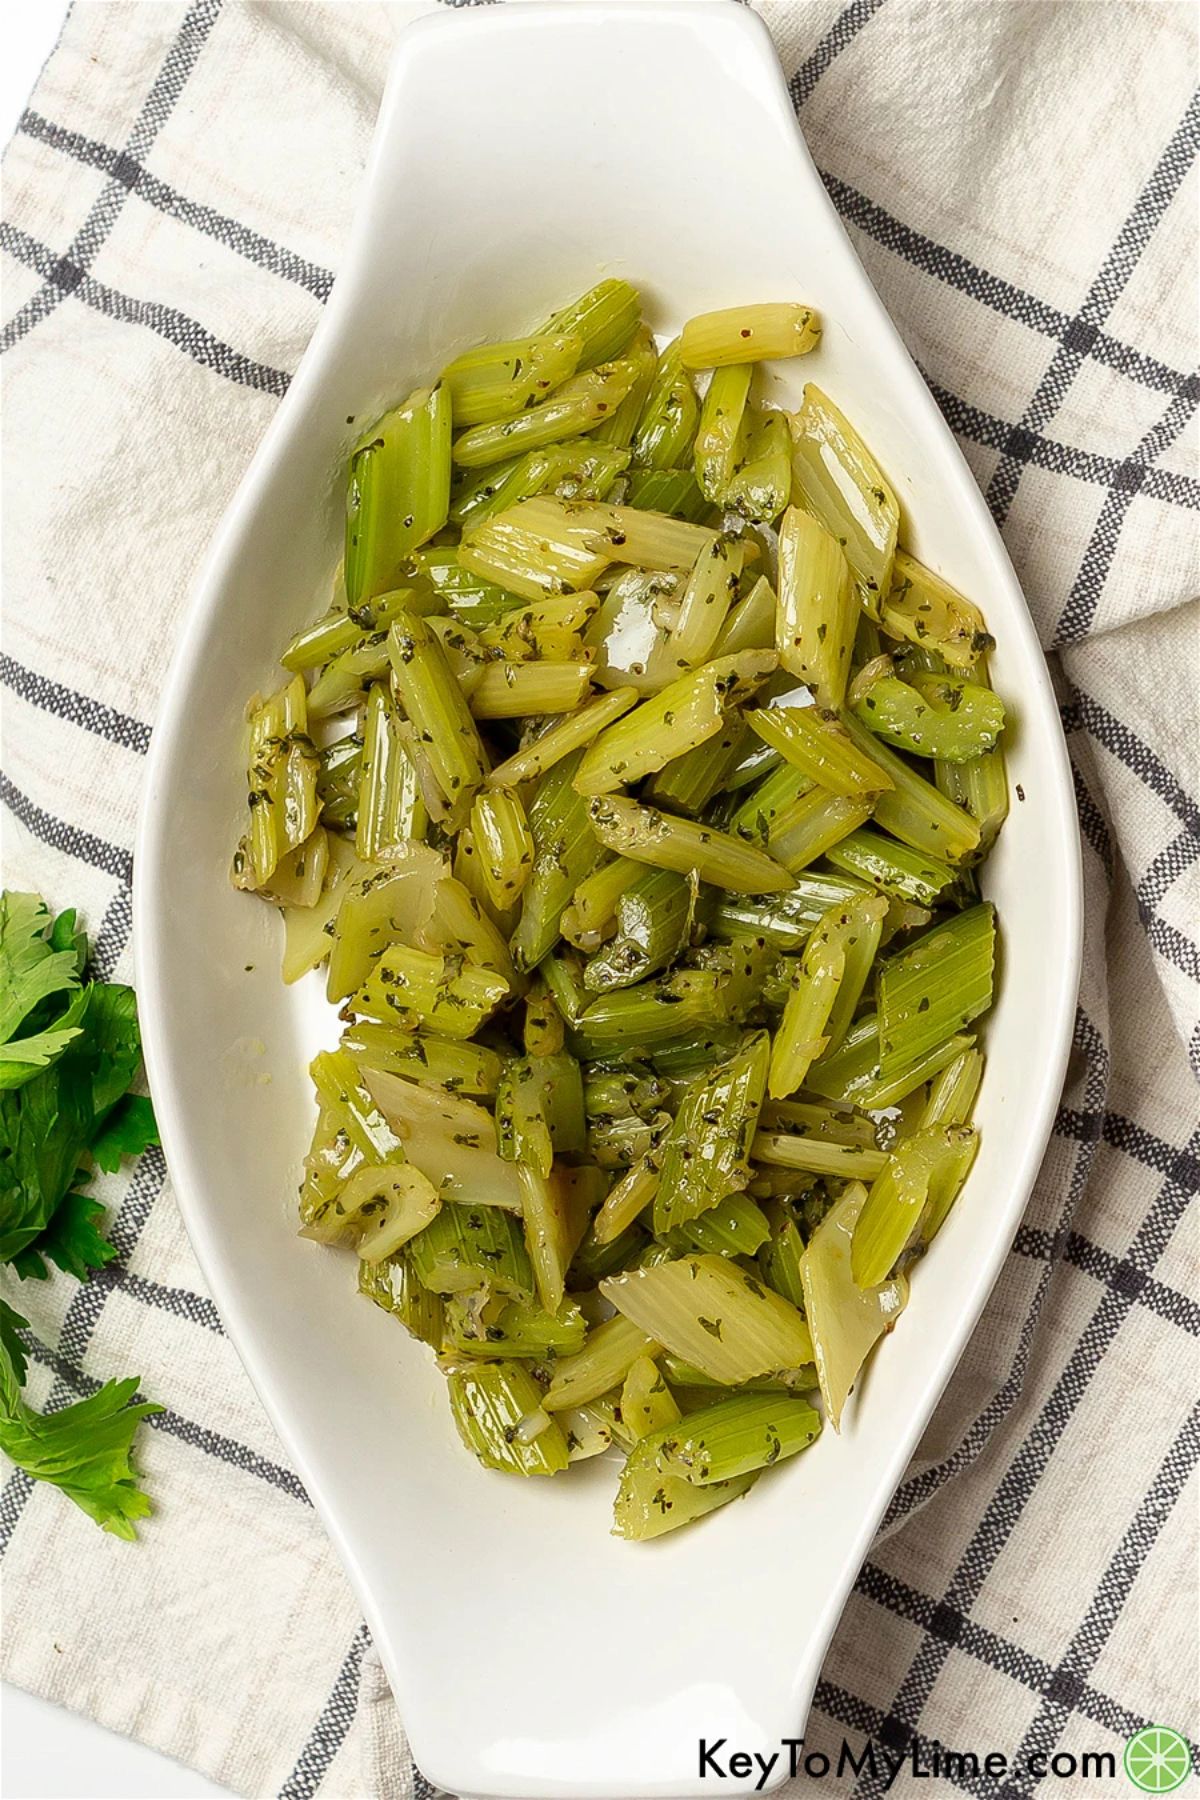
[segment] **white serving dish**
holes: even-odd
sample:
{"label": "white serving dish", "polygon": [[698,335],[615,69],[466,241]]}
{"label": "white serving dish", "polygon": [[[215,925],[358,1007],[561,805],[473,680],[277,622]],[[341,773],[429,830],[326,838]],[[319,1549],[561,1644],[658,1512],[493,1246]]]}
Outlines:
{"label": "white serving dish", "polygon": [[[1025,1206],[1049,1133],[1071,1038],[1080,946],[1078,841],[1068,763],[1046,667],[1011,566],[966,463],[855,257],[797,131],[780,69],[762,22],[737,3],[597,5],[586,0],[424,18],[403,32],[387,88],[351,247],[323,321],[214,542],[177,654],[154,736],[136,863],[137,968],[149,1067],[174,1186],[199,1258],[228,1328],[355,1584],[422,1770],[455,1795],[570,1800],[699,1795],[698,1738],[767,1753],[801,1731],[823,1655],[874,1530],[983,1306]],[[1004,926],[1003,975],[978,1113],[983,1147],[965,1194],[914,1281],[910,1308],[865,1379],[846,1426],[694,1530],[642,1547],[608,1535],[616,1469],[593,1462],[554,1482],[517,1483],[479,1469],[458,1444],[431,1356],[355,1293],[350,1261],[295,1237],[293,1200],[313,1114],[305,1063],[336,1031],[318,982],[282,987],[276,916],[230,889],[227,872],[244,797],[238,746],[245,695],[272,682],[280,643],[323,604],[340,551],[343,458],[356,428],[468,344],[512,334],[606,273],[625,274],[643,289],[655,329],[672,333],[689,313],[745,300],[804,298],[825,316],[820,353],[778,370],[778,394],[795,402],[805,379],[818,379],[862,430],[897,487],[915,551],[981,604],[999,641],[993,676],[1017,714],[1009,767],[1022,792],[986,877]],[[726,1796],[752,1792],[755,1776],[720,1783]]]}

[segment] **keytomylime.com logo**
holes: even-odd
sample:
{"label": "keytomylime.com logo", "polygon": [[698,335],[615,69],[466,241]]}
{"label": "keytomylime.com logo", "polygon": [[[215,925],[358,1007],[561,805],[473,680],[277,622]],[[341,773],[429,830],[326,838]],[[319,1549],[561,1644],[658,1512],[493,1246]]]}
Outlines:
{"label": "keytomylime.com logo", "polygon": [[1191,1771],[1190,1749],[1187,1740],[1174,1729],[1158,1726],[1146,1726],[1128,1740],[1124,1754],[1124,1767],[1129,1778],[1138,1789],[1151,1794],[1167,1794],[1179,1787]]}

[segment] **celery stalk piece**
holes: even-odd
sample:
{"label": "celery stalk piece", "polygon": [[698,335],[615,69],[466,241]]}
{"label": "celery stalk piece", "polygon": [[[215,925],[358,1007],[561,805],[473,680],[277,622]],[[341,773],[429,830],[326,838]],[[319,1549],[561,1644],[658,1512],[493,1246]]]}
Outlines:
{"label": "celery stalk piece", "polygon": [[290,984],[319,965],[330,951],[334,920],[349,882],[366,873],[350,842],[336,833],[327,833],[327,860],[321,895],[311,907],[284,907],[285,947],[281,970],[283,981]]}
{"label": "celery stalk piece", "polygon": [[607,847],[640,862],[686,874],[694,870],[702,881],[736,892],[756,894],[779,892],[791,887],[790,875],[774,858],[736,838],[697,822],[672,816],[609,793],[588,802],[588,816],[597,838]]}
{"label": "celery stalk piece", "polygon": [[772,652],[745,652],[735,657],[718,658],[677,678],[654,697],[643,701],[591,742],[574,781],[578,792],[589,796],[608,793],[623,785],[631,785],[720,732],[727,707],[751,692],[775,666]]}
{"label": "celery stalk piece", "polygon": [[525,1163],[543,1177],[550,1176],[554,1153],[542,1084],[537,1079],[529,1058],[510,1060],[501,1078],[496,1099],[496,1128],[499,1153],[508,1163]]}
{"label": "celery stalk piece", "polygon": [[767,843],[770,854],[794,877],[861,826],[872,813],[873,796],[855,798],[827,793],[826,789],[814,787],[800,796],[790,805],[782,809],[771,822]]}
{"label": "celery stalk piece", "polygon": [[820,319],[812,308],[796,303],[761,303],[715,311],[695,316],[685,324],[679,343],[683,366],[692,369],[721,368],[733,363],[789,358],[807,353],[816,347],[821,335]]}
{"label": "celery stalk piece", "polygon": [[972,1049],[966,1051],[943,1069],[931,1083],[928,1096],[919,1120],[919,1128],[927,1128],[938,1125],[963,1125],[968,1123],[983,1073],[984,1059],[980,1051]]}
{"label": "celery stalk piece", "polygon": [[538,965],[538,975],[545,983],[566,1025],[573,1028],[579,1021],[591,998],[584,987],[582,959],[574,949],[560,942]]}
{"label": "celery stalk piece", "polygon": [[249,829],[234,857],[233,880],[236,886],[254,889],[265,888],[281,859],[307,839],[318,824],[319,808],[317,792],[318,756],[308,732],[307,700],[303,677],[298,674],[276,694],[254,706],[249,716],[247,761],[248,772]]}
{"label": "celery stalk piece", "polygon": [[833,1106],[823,1102],[805,1102],[768,1100],[764,1104],[760,1117],[761,1130],[771,1132],[799,1132],[823,1142],[877,1149],[877,1129],[873,1120],[851,1108]]}
{"label": "celery stalk piece", "polygon": [[699,524],[708,518],[711,507],[698,486],[692,469],[647,468],[631,470],[628,479],[626,504],[637,509],[661,513]]}
{"label": "celery stalk piece", "polygon": [[562,919],[562,935],[577,948],[586,951],[593,949],[610,933],[615,923],[617,902],[621,894],[642,872],[639,866],[618,857],[603,860],[576,888],[571,904]]}
{"label": "celery stalk piece", "polygon": [[591,1229],[596,1241],[602,1245],[612,1244],[643,1214],[653,1201],[659,1181],[659,1168],[657,1159],[649,1155],[633,1166],[612,1187],[592,1222]]}
{"label": "celery stalk piece", "polygon": [[641,310],[641,300],[637,290],[624,280],[609,277],[554,314],[538,329],[540,334],[551,335],[569,333],[579,336],[582,345],[577,368],[586,369],[625,352],[638,326]]}
{"label": "celery stalk piece", "polygon": [[995,923],[993,906],[984,902],[933,928],[906,949],[887,959],[881,966],[879,977],[879,1024],[882,1074],[884,1079],[921,1058],[989,1009],[992,1001],[995,954]]}
{"label": "celery stalk piece", "polygon": [[565,502],[547,494],[521,501],[465,531],[459,553],[462,566],[532,601],[569,591],[590,591],[611,560],[612,547],[605,530],[605,508],[596,505]]}
{"label": "celery stalk piece", "polygon": [[[480,524],[524,500],[548,493],[564,500],[604,500],[629,464],[629,451],[599,440],[600,429],[586,436],[527,452],[522,456],[465,474],[451,500],[450,521],[462,527]],[[628,403],[629,396],[617,410],[617,417]]]}
{"label": "celery stalk piece", "polygon": [[450,397],[454,428],[458,428],[511,419],[545,397],[547,393],[576,372],[583,349],[583,338],[568,331],[485,345],[462,353],[444,369],[440,380]]}
{"label": "celery stalk piece", "polygon": [[872,1179],[884,1169],[888,1160],[886,1153],[874,1148],[843,1144],[799,1133],[774,1133],[759,1130],[753,1141],[751,1153],[753,1161],[840,1178],[859,1178]]}
{"label": "celery stalk piece", "polygon": [[340,1002],[364,984],[378,958],[389,945],[402,941],[412,942],[432,910],[434,885],[443,876],[445,864],[438,854],[420,843],[396,848],[384,865],[357,865],[358,872],[338,888],[340,898],[333,921],[327,991],[329,1001]]}
{"label": "celery stalk piece", "polygon": [[578,506],[577,518],[603,537],[611,561],[635,565],[642,570],[663,571],[690,570],[699,554],[718,535],[712,529],[658,513],[643,511],[631,506],[607,503]]}
{"label": "celery stalk piece", "polygon": [[771,1043],[764,1031],[749,1034],[735,1056],[695,1084],[680,1104],[662,1155],[661,1177],[654,1200],[653,1225],[657,1236],[697,1218],[729,1195],[744,1188],[749,1177],[749,1155],[765,1090]]}
{"label": "celery stalk piece", "polygon": [[785,1204],[776,1199],[769,1202],[763,1209],[769,1234],[757,1257],[758,1270],[767,1285],[803,1313],[804,1295],[800,1272],[805,1247],[803,1237],[795,1218]]}
{"label": "celery stalk piece", "polygon": [[602,1454],[612,1447],[615,1437],[610,1409],[601,1404],[590,1404],[565,1410],[556,1415],[567,1442],[569,1461],[573,1464]]}
{"label": "celery stalk piece", "polygon": [[617,858],[623,886],[614,903],[617,930],[611,941],[589,959],[583,977],[588,990],[602,991],[629,986],[666,967],[687,945],[695,910],[695,884],[673,871],[647,869]]}
{"label": "celery stalk piece", "polygon": [[317,779],[317,790],[320,803],[322,823],[335,831],[355,832],[359,784],[362,762],[363,732],[361,722],[356,727],[319,751],[320,766]]}
{"label": "celery stalk piece", "polygon": [[472,426],[455,438],[450,452],[456,465],[470,469],[487,467],[524,452],[545,447],[590,431],[618,408],[632,387],[639,371],[633,362],[612,361],[592,367],[561,384],[547,398],[509,419]]}
{"label": "celery stalk piece", "polygon": [[645,468],[679,468],[687,462],[699,415],[699,405],[691,379],[682,367],[678,344],[675,340],[661,352],[632,441],[634,466]]}
{"label": "celery stalk piece", "polygon": [[475,629],[495,622],[520,604],[520,596],[475,573],[460,562],[458,548],[451,545],[429,547],[415,554],[411,562],[418,579],[428,583],[436,597],[434,609],[448,612]]}
{"label": "celery stalk piece", "polygon": [[331,718],[358,708],[370,684],[388,674],[387,629],[383,628],[360,636],[351,647],[334,657],[319,673],[308,695],[308,714],[311,721]]}
{"label": "celery stalk piece", "polygon": [[533,869],[522,899],[521,917],[510,946],[517,969],[528,970],[542,962],[560,935],[560,920],[575,890],[599,860],[600,849],[589,825],[586,803],[572,785],[584,752],[578,750],[555,764],[542,779],[530,807],[529,822],[535,845]]}
{"label": "celery stalk piece", "polygon": [[533,1268],[538,1299],[548,1312],[556,1313],[563,1300],[566,1271],[586,1229],[586,1221],[571,1204],[571,1192],[560,1170],[554,1170],[546,1175],[523,1159],[516,1167],[521,1190],[526,1241]]}
{"label": "celery stalk piece", "polygon": [[496,653],[506,660],[524,661],[534,657],[552,659],[578,659],[582,652],[579,636],[600,604],[599,595],[587,590],[577,593],[543,597],[514,610],[493,624],[483,628],[478,635],[478,644],[487,654]]}
{"label": "celery stalk piece", "polygon": [[882,1110],[898,1104],[975,1044],[972,1036],[958,1033],[887,1076],[881,1071],[878,1020],[873,1012],[855,1022],[836,1052],[816,1063],[808,1072],[805,1082],[806,1091],[826,1099],[868,1110]]}
{"label": "celery stalk piece", "polygon": [[877,823],[905,844],[942,860],[958,863],[978,849],[981,828],[967,812],[947,798],[849,713],[842,717],[843,728],[865,754],[873,758],[891,778],[893,786],[875,797],[874,814]]}
{"label": "celery stalk piece", "polygon": [[395,942],[381,952],[363,986],[352,996],[352,1010],[375,1021],[461,1039],[472,1037],[510,993],[509,982],[499,972],[463,962],[460,957],[432,953]]}
{"label": "celery stalk piece", "polygon": [[776,641],[782,665],[810,686],[819,706],[838,710],[844,702],[860,611],[843,547],[823,523],[798,506],[787,509],[779,529],[779,598],[776,622]]}
{"label": "celery stalk piece", "polygon": [[534,845],[523,803],[516,789],[487,785],[476,794],[472,811],[472,833],[479,855],[482,876],[493,904],[502,909],[511,906],[521,895],[532,869]]}
{"label": "celery stalk piece", "polygon": [[409,1080],[355,1059],[360,1077],[370,1097],[403,1144],[422,1139],[449,1138],[458,1148],[494,1152],[497,1146],[496,1128],[491,1112],[468,1097],[419,1081]]}
{"label": "celery stalk piece", "polygon": [[495,1096],[503,1065],[500,1055],[483,1044],[403,1031],[386,1025],[360,1021],[349,1027],[342,1037],[342,1046],[353,1058],[361,1070],[373,1070],[418,1082],[445,1088],[448,1092],[487,1099]]}
{"label": "celery stalk piece", "polygon": [[659,1346],[634,1324],[619,1314],[590,1330],[581,1352],[557,1362],[543,1402],[547,1411],[556,1412],[586,1404],[623,1382],[635,1361],[642,1355],[657,1356]]}
{"label": "celery stalk piece", "polygon": [[440,1350],[444,1329],[443,1299],[424,1288],[415,1275],[410,1259],[402,1252],[375,1264],[360,1262],[358,1272],[358,1291],[377,1305],[399,1319],[412,1336]]}
{"label": "celery stalk piece", "polygon": [[[865,939],[872,959],[886,905],[878,899],[863,898],[830,908],[815,925],[800,959],[790,971],[790,986],[772,1050],[768,1089],[772,1099],[783,1099],[804,1085],[812,1066],[830,1046],[832,1034],[830,1022],[852,960],[851,981],[858,990],[849,997],[856,1003],[871,963],[855,953]],[[835,1028],[844,1033],[852,1008],[846,1004]]]}
{"label": "celery stalk piece", "polygon": [[727,655],[750,649],[770,649],[776,645],[775,628],[777,601],[775,590],[766,576],[760,576],[743,598],[738,600],[727,615],[715,646],[716,655]]}
{"label": "celery stalk piece", "polygon": [[518,992],[522,984],[513,965],[507,941],[479,902],[461,882],[452,876],[444,876],[433,885],[431,907],[427,918],[415,934],[416,947],[434,954],[465,957],[467,962],[503,978],[511,991]]}
{"label": "celery stalk piece", "polygon": [[871,453],[852,426],[819,388],[810,383],[805,387],[802,408],[792,416],[794,494],[841,545],[859,589],[860,602],[870,616],[878,620],[890,589],[899,517],[895,496]]}
{"label": "celery stalk piece", "polygon": [[766,844],[777,819],[787,813],[797,800],[811,792],[814,784],[807,775],[790,763],[781,763],[752,788],[746,799],[740,802],[727,820],[735,834],[762,845]]}
{"label": "celery stalk piece", "polygon": [[431,1222],[442,1204],[430,1179],[410,1162],[359,1167],[347,1180],[341,1196],[347,1215],[353,1218],[358,1233],[356,1247],[360,1260],[371,1265],[395,1254]]}
{"label": "celery stalk piece", "polygon": [[441,386],[417,390],[404,404],[388,414],[360,441],[351,458],[347,500],[344,568],[346,593],[351,608],[399,586],[405,559],[446,524],[449,504],[451,405],[449,392]]}
{"label": "celery stalk piece", "polygon": [[520,1227],[508,1210],[447,1200],[429,1225],[409,1243],[406,1253],[419,1280],[429,1291],[440,1295],[465,1294],[486,1288],[507,1299],[532,1300],[534,1292],[533,1272]]}
{"label": "celery stalk piece", "polygon": [[549,1357],[574,1354],[582,1347],[586,1334],[586,1320],[577,1305],[566,1300],[553,1315],[535,1301],[495,1299],[479,1308],[476,1295],[450,1296],[445,1303],[445,1348],[458,1355],[488,1360]]}
{"label": "celery stalk piece", "polygon": [[890,1275],[899,1257],[921,1229],[925,1214],[932,1209],[940,1223],[965,1179],[977,1149],[977,1134],[972,1127],[942,1125],[919,1131],[897,1143],[875,1177],[856,1221],[852,1242],[851,1265],[854,1280],[860,1288],[875,1288]]}
{"label": "celery stalk piece", "polygon": [[355,840],[357,854],[365,861],[374,861],[399,846],[423,836],[428,820],[417,786],[416,771],[404,745],[394,704],[386,687],[377,683],[368,691],[364,724]]}
{"label": "celery stalk piece", "polygon": [[638,1357],[631,1366],[623,1385],[619,1404],[621,1419],[636,1441],[680,1421],[680,1411],[658,1366],[651,1357],[643,1355]]}
{"label": "celery stalk piece", "polygon": [[826,860],[836,868],[869,881],[886,893],[929,907],[937,904],[941,895],[956,880],[956,871],[948,864],[870,829],[862,828],[851,833],[826,851]]}
{"label": "celery stalk piece", "polygon": [[267,885],[259,890],[260,894],[286,908],[307,909],[316,906],[323,890],[329,857],[329,833],[318,823],[304,841],[280,859]]}
{"label": "celery stalk piece", "polygon": [[705,497],[712,503],[722,502],[746,446],[747,414],[754,368],[745,362],[715,369],[702,405],[696,433],[694,458],[697,483]]}
{"label": "celery stalk piece", "polygon": [[828,1042],[823,1055],[835,1051],[849,1031],[874,970],[889,903],[881,896],[871,895],[852,901],[844,909],[846,927],[841,938],[844,960],[842,979],[825,1027]]}
{"label": "celery stalk piece", "polygon": [[777,1463],[808,1447],[821,1432],[821,1415],[804,1400],[776,1394],[745,1394],[716,1402],[660,1429],[658,1440],[658,1461],[664,1472],[703,1487],[742,1476]]}
{"label": "celery stalk piece", "polygon": [[[640,325],[623,352],[624,356],[635,368],[635,376],[628,393],[615,410],[590,435],[590,441],[625,451],[630,447],[656,372],[658,358],[653,337],[646,325]],[[603,498],[601,493],[586,497]]]}
{"label": "celery stalk piece", "polygon": [[378,595],[351,608],[343,600],[312,624],[293,636],[280,659],[284,667],[292,671],[301,671],[318,667],[371,638],[376,632],[385,631],[393,618],[406,611],[425,613],[436,609],[435,597],[410,586],[404,586]]}
{"label": "celery stalk piece", "polygon": [[524,996],[525,1006],[522,1034],[526,1053],[531,1056],[553,1056],[562,1052],[565,1039],[565,1022],[554,998],[543,977],[535,973]]}
{"label": "celery stalk piece", "polygon": [[825,1411],[835,1431],[839,1431],[845,1404],[854,1382],[877,1339],[892,1328],[907,1301],[907,1284],[901,1277],[864,1291],[855,1283],[851,1268],[852,1242],[857,1222],[866,1201],[866,1189],[859,1182],[851,1183],[814,1231],[801,1261],[801,1276],[806,1312]]}
{"label": "celery stalk piece", "polygon": [[769,1225],[760,1207],[744,1192],[735,1192],[730,1194],[717,1205],[690,1221],[668,1232],[664,1241],[677,1251],[703,1250],[729,1256],[754,1256],[769,1237]]}
{"label": "celery stalk piece", "polygon": [[659,1470],[654,1447],[657,1434],[652,1434],[635,1447],[624,1467],[614,1505],[613,1534],[631,1541],[646,1541],[688,1524],[745,1494],[757,1478],[757,1471],[731,1480],[700,1487]]}
{"label": "celery stalk piece", "polygon": [[724,788],[727,775],[738,755],[747,735],[740,711],[736,708],[727,712],[721,729],[715,737],[671,760],[648,781],[643,791],[644,798],[664,810],[698,818]]}
{"label": "celery stalk piece", "polygon": [[591,670],[584,662],[536,660],[528,662],[489,662],[470,697],[470,712],[475,719],[503,719],[574,712],[590,695]]}
{"label": "celery stalk piece", "polygon": [[802,947],[816,923],[831,906],[845,903],[870,891],[861,880],[832,873],[805,871],[797,876],[794,887],[786,894],[759,901],[742,900],[731,896],[720,900],[710,919],[710,929],[715,937],[732,940],[760,937],[778,951],[793,952]]}
{"label": "celery stalk piece", "polygon": [[707,1252],[607,1277],[600,1289],[619,1312],[671,1353],[691,1363],[715,1380],[732,1385],[781,1368],[791,1368],[813,1360],[810,1334],[801,1313],[725,1257]]}
{"label": "celery stalk piece", "polygon": [[856,799],[894,787],[892,777],[848,736],[838,716],[815,706],[782,708],[759,707],[746,711],[746,722],[759,737],[827,792]]}
{"label": "celery stalk piece", "polygon": [[955,669],[968,670],[995,644],[977,607],[904,550],[896,549],[892,585],[886,593],[879,621],[889,636],[933,650]]}
{"label": "celery stalk piece", "polygon": [[602,1243],[597,1239],[593,1227],[589,1226],[568,1272],[568,1287],[575,1291],[585,1290],[590,1301],[595,1305],[596,1285],[604,1276],[627,1266],[651,1246],[651,1241],[641,1226],[633,1225],[620,1232],[611,1242]]}
{"label": "celery stalk piece", "polygon": [[[682,967],[627,989],[610,989],[591,1001],[572,1027],[571,1044],[576,1053],[588,1061],[609,1057],[639,1057],[675,1040],[695,1027],[717,1027],[728,1017],[723,988],[727,985],[719,970]],[[711,1037],[700,1048],[701,1059],[711,1052]]]}
{"label": "celery stalk piece", "polygon": [[466,700],[453,674],[441,643],[423,619],[410,617],[392,624],[387,645],[395,688],[447,806],[467,805],[486,772],[488,760]]}
{"label": "celery stalk piece", "polygon": [[[521,1363],[511,1362],[482,1362],[449,1370],[447,1378],[452,1413],[462,1441],[486,1468],[523,1476],[554,1475],[568,1466],[567,1442],[554,1420],[540,1421],[542,1390]],[[536,1432],[524,1429],[532,1420],[539,1423]]]}
{"label": "celery stalk piece", "polygon": [[777,411],[751,413],[742,461],[725,488],[722,498],[723,507],[752,522],[772,524],[788,507],[792,487],[791,438],[786,417]]}
{"label": "celery stalk piece", "polygon": [[[1009,807],[1008,782],[1002,743],[998,740],[992,749],[962,762],[939,761],[935,763],[934,776],[936,785],[947,798],[966,809],[979,824],[980,834],[977,855],[986,855],[1006,819]],[[981,654],[973,672],[974,682],[990,691],[986,655]]]}
{"label": "celery stalk piece", "polygon": [[854,701],[854,713],[868,729],[894,747],[915,755],[962,765],[994,749],[1005,725],[1004,705],[992,690],[952,674],[916,673],[907,681],[894,674],[882,673],[861,688]]}
{"label": "celery stalk piece", "polygon": [[[697,668],[711,656],[730,607],[737,593],[745,556],[745,545],[739,540],[721,533],[700,551],[683,590],[678,615],[668,634],[666,654],[680,668]],[[770,652],[749,653],[764,656]]]}
{"label": "celery stalk piece", "polygon": [[638,696],[634,688],[617,688],[610,692],[587,700],[575,713],[551,725],[541,734],[493,769],[486,779],[489,788],[514,787],[526,781],[539,778],[565,758],[587,746],[597,735],[636,704]]}

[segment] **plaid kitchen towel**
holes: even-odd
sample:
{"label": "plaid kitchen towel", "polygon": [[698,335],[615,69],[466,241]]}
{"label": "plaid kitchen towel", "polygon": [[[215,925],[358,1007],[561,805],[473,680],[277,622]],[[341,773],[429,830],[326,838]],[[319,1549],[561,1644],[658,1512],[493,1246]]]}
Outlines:
{"label": "plaid kitchen towel", "polygon": [[[1200,1167],[1192,1062],[1198,1060],[1200,773],[1196,768],[1197,572],[1197,41],[1193,6],[1143,0],[766,0],[797,111],[830,192],[993,506],[1058,676],[1085,846],[1087,940],[1073,1063],[1046,1166],[996,1291],[859,1578],[819,1683],[806,1749],[1002,1750],[1012,1774],[899,1775],[893,1795],[970,1793],[991,1800],[1133,1791],[1048,1760],[1113,1750],[1148,1720],[1196,1732],[1195,1535],[1197,1471],[1195,1239],[1185,1218]],[[3,659],[5,881],[86,909],[102,974],[130,976],[130,863],[140,780],[165,666],[208,538],[298,363],[338,268],[395,31],[418,7],[195,0],[185,5],[118,0],[75,7],[4,158],[6,558]],[[42,1341],[33,1398],[54,1407],[131,1368],[168,1407],[141,1432],[141,1457],[156,1507],[136,1549],[102,1535],[56,1493],[9,1470],[0,1492],[9,1678],[191,1763],[243,1795],[427,1796],[348,1586],[204,1292],[156,1152],[104,1186],[120,1260],[82,1288],[63,1277],[19,1295]],[[829,1784],[870,1800],[884,1785],[869,1775]]]}

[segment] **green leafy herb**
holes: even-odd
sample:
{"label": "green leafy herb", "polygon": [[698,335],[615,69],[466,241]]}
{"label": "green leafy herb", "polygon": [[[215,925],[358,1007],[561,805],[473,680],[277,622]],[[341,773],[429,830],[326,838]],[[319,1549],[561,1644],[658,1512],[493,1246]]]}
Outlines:
{"label": "green leafy herb", "polygon": [[50,1415],[39,1414],[23,1400],[20,1390],[25,1371],[25,1352],[17,1334],[28,1322],[0,1301],[0,1449],[30,1477],[55,1484],[104,1529],[129,1540],[135,1536],[134,1521],[150,1512],[150,1500],[139,1488],[130,1457],[133,1436],[141,1420],[164,1409],[148,1402],[131,1403],[138,1387],[137,1378],[107,1382],[92,1395]]}
{"label": "green leafy herb", "polygon": [[[4,892],[0,897],[0,1258],[21,1278],[46,1278],[48,1262],[81,1281],[118,1255],[104,1233],[104,1207],[85,1191],[96,1168],[113,1173],[124,1157],[136,1155],[159,1141],[150,1099],[128,1092],[140,1069],[141,1055],[135,996],[127,986],[85,979],[89,944],[72,910],[52,918],[37,895]],[[128,1538],[150,1503],[138,1489],[128,1458],[139,1419],[160,1408],[131,1402],[138,1380],[110,1381],[89,1398],[48,1416],[39,1415],[20,1397],[26,1362],[25,1320],[0,1299],[0,1449],[33,1478],[52,1481],[106,1529]]]}

